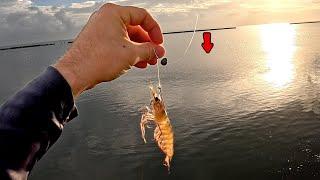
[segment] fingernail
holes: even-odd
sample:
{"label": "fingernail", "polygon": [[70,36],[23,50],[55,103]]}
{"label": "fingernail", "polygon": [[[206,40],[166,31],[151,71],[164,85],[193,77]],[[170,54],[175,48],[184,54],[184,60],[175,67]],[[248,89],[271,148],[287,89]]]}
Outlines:
{"label": "fingernail", "polygon": [[164,48],[161,46],[156,46],[155,48],[156,54],[158,57],[159,58],[164,56]]}

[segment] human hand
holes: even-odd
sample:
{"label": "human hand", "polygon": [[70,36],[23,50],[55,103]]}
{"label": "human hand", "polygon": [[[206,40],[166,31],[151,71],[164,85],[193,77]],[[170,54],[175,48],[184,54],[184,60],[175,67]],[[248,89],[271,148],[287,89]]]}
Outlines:
{"label": "human hand", "polygon": [[145,9],[127,6],[126,7],[108,3],[104,5],[96,12],[92,14],[88,22],[82,30],[70,48],[65,54],[54,66],[64,77],[68,82],[72,89],[72,93],[75,98],[80,95],[83,91],[89,89],[102,82],[110,81],[118,77],[134,66],[141,68],[145,68],[149,64],[153,65],[157,63],[156,52],[158,57],[164,56],[165,50],[161,45],[163,42],[163,37],[159,25]]}

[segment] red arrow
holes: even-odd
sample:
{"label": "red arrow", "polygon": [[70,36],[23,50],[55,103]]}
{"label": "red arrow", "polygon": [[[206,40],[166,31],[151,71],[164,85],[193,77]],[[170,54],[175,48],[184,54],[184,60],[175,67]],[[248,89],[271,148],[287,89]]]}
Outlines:
{"label": "red arrow", "polygon": [[203,32],[203,37],[204,43],[203,41],[202,46],[204,50],[207,54],[210,53],[210,52],[212,49],[214,45],[211,41],[211,32]]}

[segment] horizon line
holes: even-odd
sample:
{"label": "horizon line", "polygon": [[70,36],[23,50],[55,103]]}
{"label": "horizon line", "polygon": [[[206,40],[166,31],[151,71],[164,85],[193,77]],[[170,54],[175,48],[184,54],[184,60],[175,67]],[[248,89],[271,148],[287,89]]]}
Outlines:
{"label": "horizon line", "polygon": [[[62,41],[67,41],[65,42],[69,44],[73,43],[73,40],[71,39],[67,40],[63,40],[47,41],[43,42],[29,43],[17,45],[0,46],[0,51],[11,50],[16,49],[20,49],[36,47],[51,46],[57,45],[56,44],[57,42]],[[172,31],[161,33],[164,35],[176,34],[187,33],[197,32],[210,31],[211,31],[232,30],[238,28],[236,27],[224,27],[220,28],[212,28],[202,29],[190,30]],[[301,22],[293,22],[287,24],[293,25],[310,24],[320,23],[320,21],[305,21]],[[258,25],[262,25],[264,24],[260,24]]]}

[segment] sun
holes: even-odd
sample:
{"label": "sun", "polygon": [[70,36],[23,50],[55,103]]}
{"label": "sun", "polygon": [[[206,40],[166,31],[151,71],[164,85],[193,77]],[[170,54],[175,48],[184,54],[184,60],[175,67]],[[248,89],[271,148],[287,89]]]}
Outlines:
{"label": "sun", "polygon": [[296,32],[294,26],[287,24],[269,24],[267,25],[262,25],[260,28],[261,45],[263,50],[266,54],[266,64],[268,71],[264,76],[264,79],[275,87],[283,87],[291,82],[293,78],[294,74],[294,68],[293,57],[296,50],[295,39],[296,41]]}

